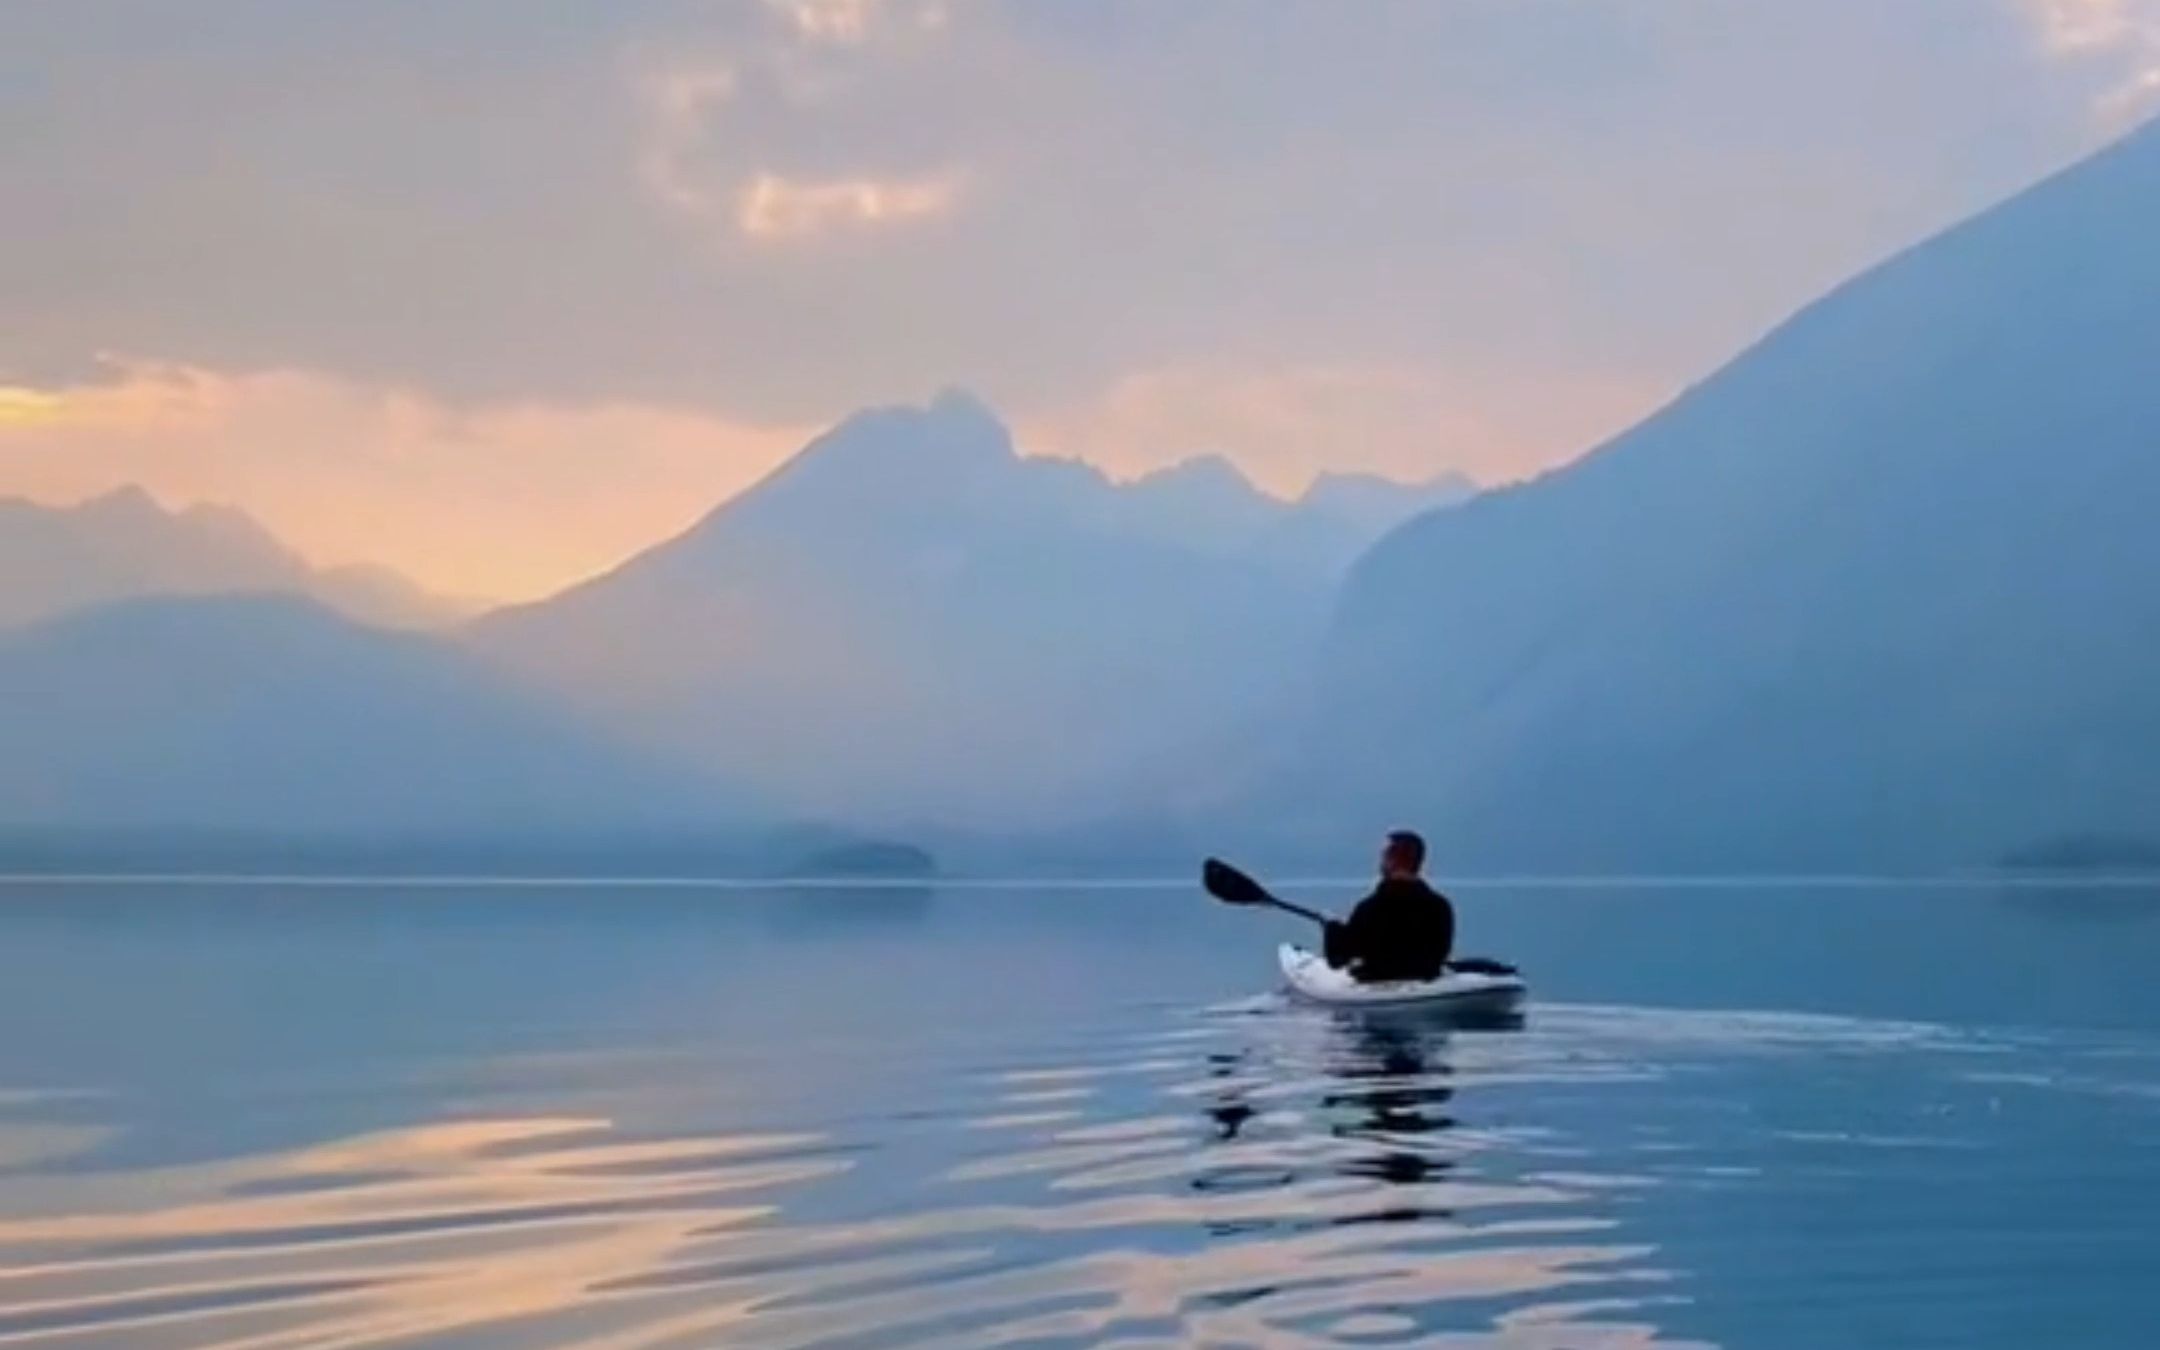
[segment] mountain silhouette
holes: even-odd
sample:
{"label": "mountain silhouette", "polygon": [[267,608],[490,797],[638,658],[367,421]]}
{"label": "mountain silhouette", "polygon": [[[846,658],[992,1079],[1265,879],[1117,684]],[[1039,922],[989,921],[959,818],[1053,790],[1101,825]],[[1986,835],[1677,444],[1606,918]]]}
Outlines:
{"label": "mountain silhouette", "polygon": [[0,500],[0,627],[48,618],[73,609],[140,597],[274,591],[311,596],[361,621],[395,627],[437,627],[456,621],[468,608],[431,595],[389,569],[363,566],[316,569],[240,510],[207,504],[169,512],[142,489],[129,486],[69,507],[48,507],[21,500]]}
{"label": "mountain silhouette", "polygon": [[591,829],[739,816],[743,806],[695,774],[657,767],[505,680],[447,639],[364,627],[304,598],[278,594],[134,600],[71,613],[0,635],[0,823],[16,828],[125,829],[232,829],[340,834]]}
{"label": "mountain silhouette", "polygon": [[1409,523],[1375,547],[1348,579],[1309,707],[1250,813],[1326,840],[1359,839],[1383,823],[1418,821],[1456,863],[1528,868],[1929,867],[1977,863],[2037,837],[2147,829],[2160,807],[2160,351],[2160,130],[2152,128],[1838,288],[1635,429],[1560,471]]}
{"label": "mountain silhouette", "polygon": [[[1020,455],[997,417],[968,394],[947,392],[925,407],[872,409],[844,420],[763,481],[684,533],[551,600],[489,615],[470,629],[478,648],[655,749],[739,773],[777,792],[797,810],[880,822],[1045,822],[1129,788],[1133,762],[1262,706],[1318,641],[1342,566],[1380,531],[1357,510],[1328,515],[1264,495],[1224,460],[1200,460],[1123,485],[1080,462]],[[1432,498],[1429,490],[1404,490],[1405,512]]]}

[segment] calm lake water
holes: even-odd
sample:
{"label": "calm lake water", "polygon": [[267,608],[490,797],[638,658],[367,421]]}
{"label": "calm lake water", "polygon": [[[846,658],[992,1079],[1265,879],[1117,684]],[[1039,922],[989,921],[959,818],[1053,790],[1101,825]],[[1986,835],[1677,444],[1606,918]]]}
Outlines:
{"label": "calm lake water", "polygon": [[0,885],[0,1345],[127,1347],[1266,1346],[2147,1346],[2160,1311],[2160,893],[1935,887],[1458,888],[1468,949],[1520,960],[1537,994],[1524,1028],[1471,1033],[1334,1016],[1274,997],[1273,946],[1296,922],[1214,907],[1192,889],[769,893],[705,888]]}

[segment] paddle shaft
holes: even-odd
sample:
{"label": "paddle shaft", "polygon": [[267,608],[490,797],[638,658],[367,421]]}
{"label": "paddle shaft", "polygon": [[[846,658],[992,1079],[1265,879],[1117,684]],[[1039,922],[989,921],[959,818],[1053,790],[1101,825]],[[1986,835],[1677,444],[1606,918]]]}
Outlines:
{"label": "paddle shaft", "polygon": [[1284,901],[1274,896],[1248,875],[1217,858],[1208,858],[1203,866],[1203,886],[1215,898],[1234,905],[1257,905],[1270,907],[1299,916],[1324,927],[1334,921],[1329,916]]}
{"label": "paddle shaft", "polygon": [[1324,927],[1334,921],[1327,915],[1282,900],[1271,895],[1263,897],[1263,903],[1282,911],[1301,917]]}
{"label": "paddle shaft", "polygon": [[[1210,858],[1203,865],[1203,886],[1215,898],[1234,905],[1271,907],[1297,916],[1327,928],[1336,921],[1329,916],[1279,899],[1246,874],[1218,859]],[[1471,973],[1513,976],[1519,973],[1512,965],[1483,958],[1462,958],[1447,963],[1448,968]]]}

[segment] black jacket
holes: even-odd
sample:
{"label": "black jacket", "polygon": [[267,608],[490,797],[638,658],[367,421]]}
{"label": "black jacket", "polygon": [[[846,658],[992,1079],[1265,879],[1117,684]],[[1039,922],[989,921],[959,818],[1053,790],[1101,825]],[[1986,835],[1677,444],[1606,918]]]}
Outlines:
{"label": "black jacket", "polygon": [[1420,879],[1383,879],[1371,894],[1358,904],[1347,921],[1327,925],[1324,955],[1331,966],[1346,968],[1361,981],[1430,980],[1442,974],[1454,944],[1455,918],[1451,902]]}

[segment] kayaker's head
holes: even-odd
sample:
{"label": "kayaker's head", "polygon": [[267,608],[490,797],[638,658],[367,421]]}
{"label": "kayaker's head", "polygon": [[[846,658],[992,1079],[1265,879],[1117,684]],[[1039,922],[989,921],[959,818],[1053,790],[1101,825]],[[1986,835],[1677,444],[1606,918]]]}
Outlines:
{"label": "kayaker's head", "polygon": [[1421,874],[1426,855],[1426,845],[1421,836],[1411,831],[1399,830],[1390,833],[1386,839],[1380,859],[1380,875],[1386,879],[1415,879]]}

